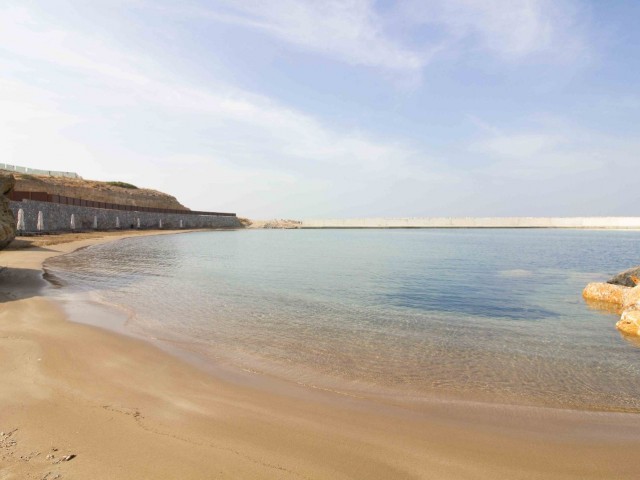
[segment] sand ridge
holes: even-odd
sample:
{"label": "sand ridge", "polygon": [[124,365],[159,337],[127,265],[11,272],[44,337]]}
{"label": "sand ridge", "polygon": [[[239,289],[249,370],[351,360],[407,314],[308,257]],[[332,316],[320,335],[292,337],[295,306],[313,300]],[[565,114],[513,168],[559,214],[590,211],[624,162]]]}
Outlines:
{"label": "sand ridge", "polygon": [[48,257],[127,235],[89,239],[0,253],[0,264],[7,267],[0,275],[0,433],[0,479],[80,479],[347,478],[387,479],[418,478],[438,479],[639,478],[640,468],[631,453],[640,447],[640,418],[630,414],[608,414],[508,407],[436,404],[418,412],[351,399],[335,398],[330,393],[309,391],[301,387],[295,395],[268,388],[235,385],[200,370],[142,341],[67,320],[62,308],[39,293],[43,285],[41,265]]}

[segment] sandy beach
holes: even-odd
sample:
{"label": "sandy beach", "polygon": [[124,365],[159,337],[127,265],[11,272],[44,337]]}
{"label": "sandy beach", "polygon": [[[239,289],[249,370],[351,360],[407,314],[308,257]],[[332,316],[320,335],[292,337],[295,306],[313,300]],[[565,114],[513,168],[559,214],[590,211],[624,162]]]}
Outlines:
{"label": "sandy beach", "polygon": [[470,403],[436,403],[414,410],[279,383],[267,378],[246,374],[242,383],[216,376],[149,343],[84,324],[70,322],[61,307],[41,293],[48,285],[42,277],[42,263],[48,258],[101,242],[114,241],[129,235],[112,235],[55,244],[23,245],[0,254],[0,317],[0,479],[211,479],[216,478],[519,479],[632,479],[640,477],[640,466],[633,454],[640,446],[640,418],[633,414],[599,413]]}

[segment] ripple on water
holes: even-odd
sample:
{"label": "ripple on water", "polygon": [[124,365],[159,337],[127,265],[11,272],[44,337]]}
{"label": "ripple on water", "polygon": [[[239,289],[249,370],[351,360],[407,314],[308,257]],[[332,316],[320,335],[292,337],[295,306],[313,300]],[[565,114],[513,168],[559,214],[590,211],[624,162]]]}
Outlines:
{"label": "ripple on water", "polygon": [[303,231],[237,231],[137,238],[97,246],[48,261],[48,268],[70,288],[78,288],[135,312],[132,328],[194,350],[211,359],[325,388],[403,397],[439,394],[490,401],[595,409],[640,410],[640,366],[638,344],[623,339],[614,328],[616,316],[589,309],[579,297],[585,282],[600,280],[633,264],[640,254],[639,232],[539,230],[339,230]]}

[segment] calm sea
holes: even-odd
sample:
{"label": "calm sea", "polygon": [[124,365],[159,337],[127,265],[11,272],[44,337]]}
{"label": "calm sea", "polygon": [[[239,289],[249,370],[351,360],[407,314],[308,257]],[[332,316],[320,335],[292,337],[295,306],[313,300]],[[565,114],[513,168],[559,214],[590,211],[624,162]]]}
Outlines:
{"label": "calm sea", "polygon": [[438,229],[434,230],[265,230],[225,231],[136,238],[96,246],[48,261],[47,268],[65,284],[63,292],[77,292],[129,312],[126,329],[198,353],[204,361],[267,374],[318,388],[398,399],[448,398],[584,409],[640,411],[640,345],[624,338],[615,328],[617,315],[589,309],[580,294],[589,281],[604,281],[612,274],[640,263],[640,232],[615,231]]}

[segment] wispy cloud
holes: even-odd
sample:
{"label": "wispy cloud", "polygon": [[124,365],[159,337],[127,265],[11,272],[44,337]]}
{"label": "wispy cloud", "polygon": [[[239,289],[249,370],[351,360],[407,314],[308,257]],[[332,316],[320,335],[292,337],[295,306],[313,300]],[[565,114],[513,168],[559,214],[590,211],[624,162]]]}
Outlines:
{"label": "wispy cloud", "polygon": [[482,127],[483,138],[470,144],[469,149],[470,154],[483,160],[473,170],[475,174],[501,179],[527,181],[533,184],[538,181],[566,182],[566,178],[578,178],[596,174],[602,178],[615,178],[615,172],[633,159],[633,148],[637,147],[619,138],[608,136],[598,132],[582,129],[568,122],[556,119],[538,120],[538,127],[527,130],[499,129],[495,128],[489,133]]}
{"label": "wispy cloud", "polygon": [[298,48],[322,53],[351,64],[402,70],[416,70],[422,68],[434,52],[427,49],[415,49],[401,43],[386,32],[385,22],[376,10],[372,1],[366,0],[336,0],[324,1],[302,0],[247,0],[239,2],[230,0],[221,0],[209,4],[205,7],[180,7],[183,13],[189,12],[215,21],[234,24],[258,30],[282,40]]}
{"label": "wispy cloud", "polygon": [[218,0],[203,6],[184,6],[168,9],[173,14],[178,12],[260,31],[289,44],[295,48],[318,53],[346,63],[418,74],[438,56],[483,51],[496,55],[505,60],[520,60],[536,55],[567,60],[586,53],[588,49],[587,40],[581,25],[580,12],[570,0],[408,0],[386,10],[383,16],[376,2],[369,0],[316,1],[312,0],[247,0],[240,2],[228,0]]}
{"label": "wispy cloud", "polygon": [[[145,176],[148,182],[155,175],[148,170],[152,164],[196,159],[204,177],[232,179],[239,186],[238,178],[253,179],[244,185],[245,189],[254,188],[258,177],[274,185],[292,185],[292,177],[310,184],[341,171],[346,175],[372,176],[386,179],[405,175],[416,152],[397,141],[375,139],[363,132],[338,130],[305,113],[289,107],[271,98],[222,83],[198,85],[130,52],[122,52],[88,33],[53,27],[25,9],[4,10],[0,18],[0,42],[3,46],[0,61],[21,58],[21,71],[6,72],[13,80],[5,80],[0,95],[0,132],[12,162],[20,164],[56,163],[56,168],[77,169],[81,164],[85,173],[115,176],[123,172],[130,179]],[[220,202],[228,189],[211,190],[206,184],[188,187],[186,183],[173,186],[176,195],[203,208],[206,202]],[[47,70],[48,81],[42,85],[36,73]],[[57,152],[55,159],[45,152]],[[156,182],[164,183],[158,173]],[[163,152],[156,145],[165,145]]]}
{"label": "wispy cloud", "polygon": [[[164,62],[166,58],[137,44],[135,27],[115,39],[106,30],[90,31],[87,22],[74,23],[46,5],[35,2],[28,7],[0,8],[0,149],[9,162],[41,168],[77,170],[88,177],[122,180],[167,190],[195,209],[231,209],[250,216],[333,216],[384,215],[591,214],[595,191],[608,199],[599,213],[626,213],[632,208],[616,195],[620,188],[632,189],[638,142],[575,127],[578,121],[557,122],[532,119],[533,111],[501,106],[498,115],[482,107],[467,118],[479,129],[474,133],[455,124],[466,112],[453,101],[447,114],[448,128],[436,142],[430,126],[438,126],[438,108],[448,108],[447,102],[437,102],[436,111],[423,115],[419,104],[397,112],[413,116],[405,134],[388,116],[388,104],[371,123],[353,121],[354,127],[322,119],[306,101],[296,108],[281,99],[252,91],[210,74],[202,81]],[[376,2],[288,3],[290,12],[274,7],[272,12],[256,2],[215,2],[206,7],[212,19],[265,32],[279,49],[284,41],[296,48],[317,52],[353,65],[366,65],[403,72],[421,71],[434,59],[422,53],[424,45],[412,38],[412,29],[437,25],[424,42],[460,55],[481,50],[509,62],[565,51],[576,47],[564,38],[581,39],[567,1],[551,5],[539,0],[515,2],[440,0],[406,1],[402,10],[390,8],[383,17]],[[152,29],[162,25],[176,42],[176,52],[190,43],[179,44],[182,28],[171,29],[174,18],[161,17],[156,9]],[[427,95],[455,95],[459,89],[416,94],[426,102]],[[180,5],[179,13],[189,15],[203,7]],[[314,24],[309,31],[295,25],[300,17]],[[368,124],[380,132],[396,127],[395,136],[365,130]],[[360,108],[360,104],[347,106],[336,101],[334,110]],[[552,102],[538,110],[553,112]],[[150,15],[141,15],[139,20],[147,25]],[[510,28],[512,23],[523,26],[523,31]],[[377,96],[367,108],[375,110]],[[485,119],[499,117],[495,125]],[[348,9],[341,17],[339,6]],[[141,0],[142,9],[152,8]]]}
{"label": "wispy cloud", "polygon": [[565,141],[562,136],[545,133],[517,133],[517,134],[493,136],[481,142],[474,145],[474,150],[489,154],[499,158],[514,159],[525,159],[541,155],[558,148]]}
{"label": "wispy cloud", "polygon": [[420,1],[416,0],[403,4],[403,10],[406,17],[418,24],[442,25],[451,44],[451,48],[468,49],[475,51],[483,50],[494,53],[506,59],[520,59],[535,55],[543,55],[554,58],[585,53],[587,46],[587,39],[583,30],[584,4],[580,10],[572,0],[432,0]]}
{"label": "wispy cloud", "polygon": [[[138,57],[109,47],[97,39],[79,32],[49,28],[44,22],[39,22],[22,9],[4,11],[0,19],[0,44],[4,44],[4,50],[25,60],[51,64],[60,71],[75,72],[91,78],[101,89],[101,94],[91,99],[96,105],[126,107],[126,103],[145,104],[178,112],[203,115],[218,118],[226,124],[242,125],[258,134],[270,143],[278,142],[279,153],[325,162],[356,163],[362,167],[375,169],[383,159],[394,155],[399,162],[411,152],[398,144],[376,141],[359,132],[336,131],[309,115],[286,106],[268,97],[221,83],[210,84],[205,88]],[[59,95],[74,95],[73,90],[67,89]],[[59,98],[58,108],[63,108]],[[25,84],[14,82],[16,86]]]}
{"label": "wispy cloud", "polygon": [[100,39],[87,35],[78,38],[78,34],[49,24],[45,21],[34,17],[25,7],[9,7],[0,10],[0,53],[4,52],[9,58],[16,58],[22,62],[26,59],[38,60],[54,67],[58,66],[94,76],[100,76],[129,83],[134,82],[145,82],[145,77],[134,70],[147,62],[124,52],[106,47]]}

